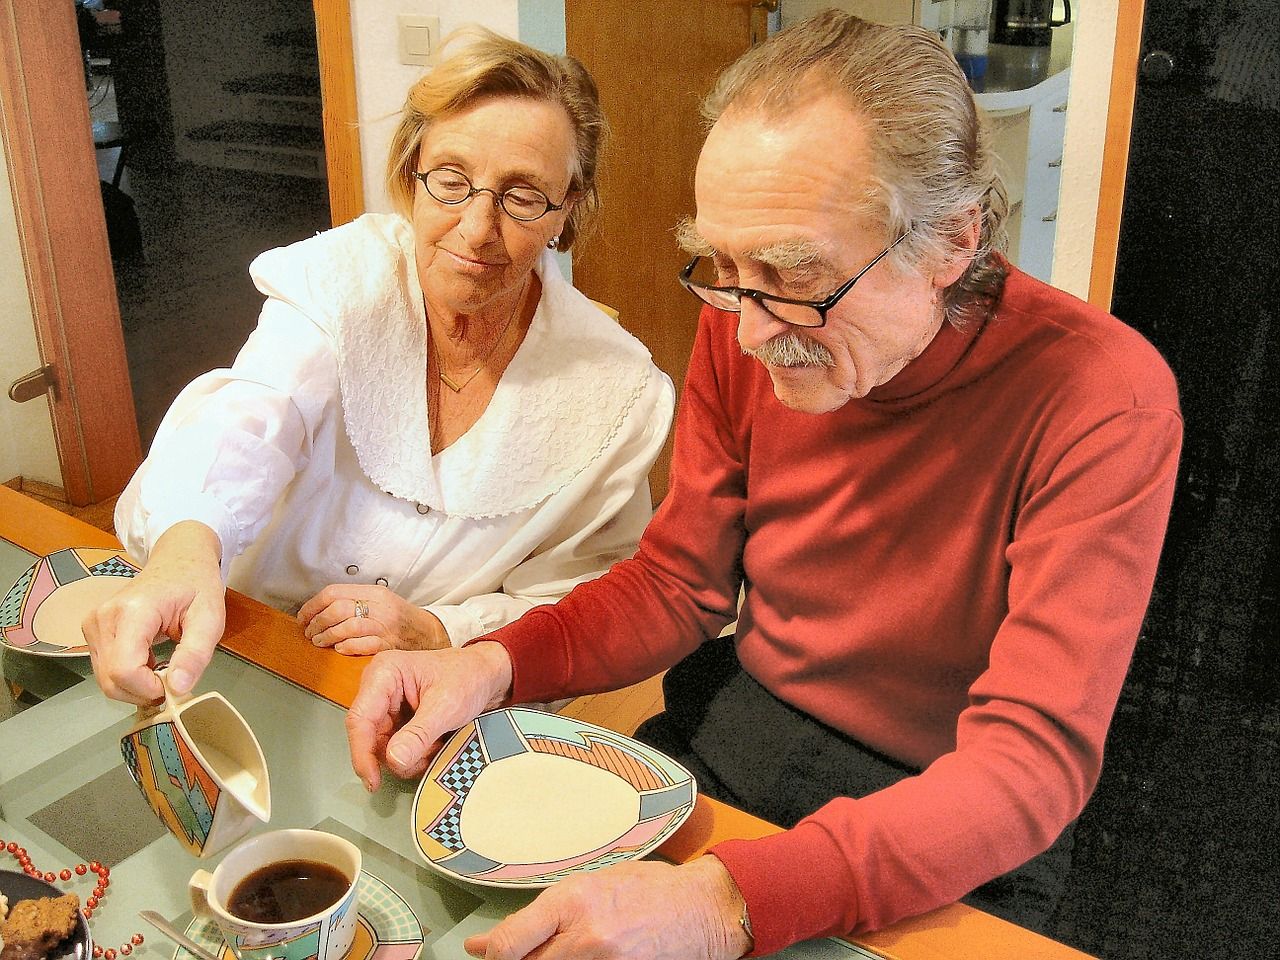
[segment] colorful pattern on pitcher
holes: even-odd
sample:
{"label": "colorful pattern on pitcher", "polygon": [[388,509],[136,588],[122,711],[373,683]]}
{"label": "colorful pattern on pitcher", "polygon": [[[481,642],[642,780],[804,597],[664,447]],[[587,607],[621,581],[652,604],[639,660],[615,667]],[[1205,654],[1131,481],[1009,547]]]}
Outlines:
{"label": "colorful pattern on pitcher", "polygon": [[[414,833],[420,851],[430,864],[453,876],[491,886],[542,887],[571,874],[643,856],[657,847],[681,825],[692,810],[697,788],[690,774],[675,761],[633,739],[573,718],[516,707],[486,714],[459,730],[435,759],[418,790],[414,807]],[[470,850],[460,828],[462,811],[473,785],[491,763],[526,752],[555,755],[606,770],[630,784],[640,796],[638,820],[630,829],[604,847],[554,862],[530,864],[499,863]]]}
{"label": "colorful pattern on pitcher", "polygon": [[196,759],[171,722],[160,722],[139,730],[121,740],[121,747],[128,770],[150,807],[193,856],[201,856],[212,829],[221,790]]}
{"label": "colorful pattern on pitcher", "polygon": [[94,548],[65,548],[40,559],[11,586],[0,600],[0,645],[46,656],[87,656],[88,648],[80,636],[69,642],[58,638],[38,638],[34,631],[35,619],[41,605],[62,586],[90,577],[115,577],[130,578],[136,576],[139,568],[117,550]]}

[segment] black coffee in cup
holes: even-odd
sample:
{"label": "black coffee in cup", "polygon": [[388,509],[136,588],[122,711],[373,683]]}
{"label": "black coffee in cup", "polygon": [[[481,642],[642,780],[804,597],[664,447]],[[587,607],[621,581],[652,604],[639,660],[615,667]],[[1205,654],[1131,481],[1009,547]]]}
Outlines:
{"label": "black coffee in cup", "polygon": [[325,862],[302,859],[292,859],[271,863],[250,873],[235,885],[226,904],[227,912],[238,918],[255,923],[286,923],[303,919],[325,910],[339,900],[350,887],[352,881],[340,870]]}

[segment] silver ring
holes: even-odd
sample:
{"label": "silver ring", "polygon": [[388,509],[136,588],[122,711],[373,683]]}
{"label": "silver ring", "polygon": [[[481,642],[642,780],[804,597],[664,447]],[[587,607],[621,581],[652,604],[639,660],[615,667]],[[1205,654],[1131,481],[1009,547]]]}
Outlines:
{"label": "silver ring", "polygon": [[354,618],[358,619],[363,618],[368,616],[369,610],[367,603],[358,599],[354,601]]}

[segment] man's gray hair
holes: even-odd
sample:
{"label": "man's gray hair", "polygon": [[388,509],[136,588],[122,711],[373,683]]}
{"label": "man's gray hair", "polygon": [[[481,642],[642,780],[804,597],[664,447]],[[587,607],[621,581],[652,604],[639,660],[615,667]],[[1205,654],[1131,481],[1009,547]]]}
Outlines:
{"label": "man's gray hair", "polygon": [[877,24],[830,9],[786,29],[741,57],[723,73],[703,104],[703,113],[712,123],[728,110],[749,110],[782,117],[801,104],[829,93],[844,97],[855,114],[868,121],[874,171],[864,198],[869,213],[893,239],[911,229],[911,234],[893,253],[899,264],[922,270],[951,258],[955,238],[964,231],[976,207],[982,214],[978,253],[961,278],[944,292],[945,317],[954,324],[988,313],[1001,293],[1006,269],[992,251],[1003,245],[1008,200],[991,148],[989,126],[955,60],[936,34],[915,26]]}

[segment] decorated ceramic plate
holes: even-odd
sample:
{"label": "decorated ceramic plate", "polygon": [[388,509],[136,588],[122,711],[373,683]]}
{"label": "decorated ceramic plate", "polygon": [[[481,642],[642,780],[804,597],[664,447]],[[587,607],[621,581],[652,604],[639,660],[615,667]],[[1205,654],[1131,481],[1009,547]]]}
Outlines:
{"label": "decorated ceramic plate", "polygon": [[[425,935],[421,923],[405,900],[385,882],[367,872],[361,872],[358,894],[358,923],[352,947],[345,960],[413,960],[423,944]],[[212,919],[197,917],[186,928],[187,936],[222,960],[237,960]],[[197,960],[186,950],[180,947],[173,953],[173,960]]]}
{"label": "decorated ceramic plate", "polygon": [[588,871],[648,854],[670,836],[692,812],[696,795],[696,781],[684,767],[660,752],[629,737],[583,721],[524,708],[509,708],[484,714],[455,733],[434,760],[415,795],[412,825],[416,844],[428,864],[448,876],[492,887],[543,888],[571,873]]}
{"label": "decorated ceramic plate", "polygon": [[[25,900],[61,896],[66,892],[41,879],[36,879],[18,871],[0,870],[0,891],[7,899],[10,911],[18,903]],[[82,915],[77,914],[76,925],[70,937],[48,954],[47,960],[90,960],[93,949],[87,923]]]}
{"label": "decorated ceramic plate", "polygon": [[0,645],[34,655],[50,657],[84,657],[89,653],[81,628],[81,622],[92,609],[110,599],[138,573],[138,566],[118,550],[80,547],[63,549],[41,558],[11,585],[0,600]]}

